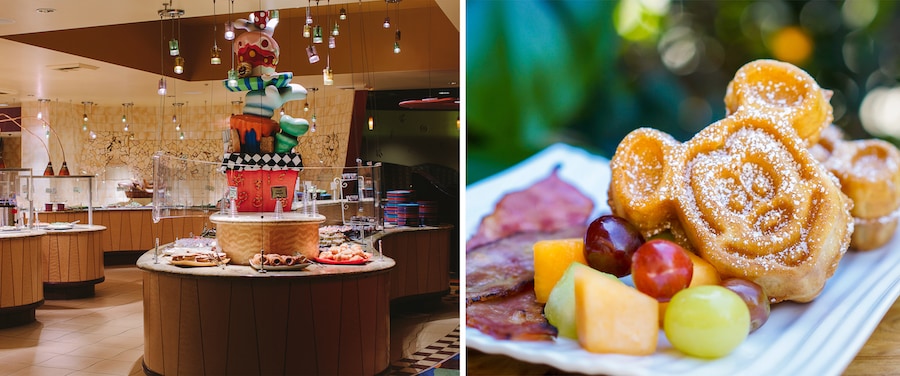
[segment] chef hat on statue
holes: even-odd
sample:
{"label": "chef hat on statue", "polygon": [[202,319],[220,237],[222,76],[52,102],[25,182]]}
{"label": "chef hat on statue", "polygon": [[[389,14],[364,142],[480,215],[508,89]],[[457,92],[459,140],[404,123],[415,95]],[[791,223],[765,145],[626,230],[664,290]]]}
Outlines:
{"label": "chef hat on statue", "polygon": [[239,65],[238,73],[240,77],[258,76],[275,73],[280,53],[279,45],[272,36],[279,21],[278,15],[276,10],[258,11],[251,13],[247,19],[239,19],[234,21],[234,28],[248,30],[234,39],[233,46]]}

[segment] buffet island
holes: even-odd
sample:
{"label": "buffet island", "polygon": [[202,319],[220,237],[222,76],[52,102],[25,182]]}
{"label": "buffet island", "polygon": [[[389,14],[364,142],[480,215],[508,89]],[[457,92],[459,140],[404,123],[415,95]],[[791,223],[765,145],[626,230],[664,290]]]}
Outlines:
{"label": "buffet island", "polygon": [[391,270],[396,264],[390,257],[374,256],[372,261],[361,265],[332,265],[311,263],[299,270],[273,270],[263,273],[251,266],[227,265],[203,268],[185,268],[162,261],[162,257],[150,250],[138,260],[137,266],[143,270],[144,338],[143,368],[147,375],[208,374],[336,374],[359,375],[380,373],[389,367],[390,331],[389,295]]}
{"label": "buffet island", "polygon": [[10,327],[27,324],[35,321],[35,309],[44,303],[44,294],[41,275],[41,239],[46,232],[42,230],[28,229],[22,229],[15,231],[0,231],[0,328]]}
{"label": "buffet island", "polygon": [[40,227],[46,229],[46,234],[40,237],[40,247],[42,259],[42,280],[46,299],[74,299],[94,296],[95,285],[105,280],[103,251],[100,247],[100,236],[107,227],[96,225],[84,225],[68,223],[55,223]]}

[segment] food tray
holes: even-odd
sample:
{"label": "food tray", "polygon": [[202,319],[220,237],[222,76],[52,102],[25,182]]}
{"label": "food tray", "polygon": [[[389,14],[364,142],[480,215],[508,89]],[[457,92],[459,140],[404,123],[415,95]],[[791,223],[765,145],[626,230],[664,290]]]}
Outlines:
{"label": "food tray", "polygon": [[[292,265],[281,265],[277,266],[267,265],[263,267],[267,271],[296,271],[305,269],[312,264],[310,262],[306,262]],[[251,260],[250,262],[250,266],[258,271],[260,268],[260,264]]]}
{"label": "food tray", "polygon": [[[173,260],[169,260],[170,264],[183,267],[209,267],[219,265],[215,261],[207,262],[199,262],[191,260],[181,260],[177,261]],[[230,262],[230,258],[222,258],[222,264],[226,264]]]}
{"label": "food tray", "polygon": [[[526,362],[546,364],[566,372],[614,375],[806,375],[840,375],[855,356],[900,294],[900,249],[900,237],[896,237],[881,249],[864,252],[848,251],[820,296],[811,303],[801,304],[787,302],[773,305],[769,320],[728,356],[713,360],[705,360],[689,357],[673,349],[661,331],[656,353],[649,356],[633,356],[590,353],[580,348],[575,341],[564,338],[549,342],[497,340],[473,328],[465,328],[466,346],[486,353],[501,354]],[[609,211],[606,201],[606,193],[610,178],[608,160],[567,145],[557,144],[510,169],[468,187],[466,194],[466,230],[469,237],[474,233],[482,217],[492,211],[497,200],[507,192],[521,190],[548,176],[555,166],[561,166],[558,176],[593,198],[596,207],[592,217]]]}

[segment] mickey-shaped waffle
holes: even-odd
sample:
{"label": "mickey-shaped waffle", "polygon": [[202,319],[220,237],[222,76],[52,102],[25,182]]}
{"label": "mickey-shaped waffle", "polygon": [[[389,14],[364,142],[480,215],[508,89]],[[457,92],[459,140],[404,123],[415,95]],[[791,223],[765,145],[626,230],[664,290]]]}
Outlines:
{"label": "mickey-shaped waffle", "polygon": [[772,301],[789,300],[803,302],[811,301],[819,294],[847,248],[853,231],[850,200],[843,194],[832,177],[806,148],[805,142],[783,118],[756,111],[747,110],[738,112],[707,127],[685,143],[679,143],[663,132],[645,128],[630,133],[619,145],[610,163],[613,175],[609,194],[612,211],[634,224],[647,236],[667,230],[709,262],[723,275],[748,279],[762,286]]}
{"label": "mickey-shaped waffle", "polygon": [[855,203],[851,212],[855,222],[855,228],[849,247],[861,251],[875,249],[887,243],[894,235],[898,222],[898,209],[900,209],[900,151],[892,144],[882,140],[872,139],[847,141],[838,127],[832,126],[825,130],[819,142],[810,149],[814,156],[831,172],[840,180],[842,191]]}

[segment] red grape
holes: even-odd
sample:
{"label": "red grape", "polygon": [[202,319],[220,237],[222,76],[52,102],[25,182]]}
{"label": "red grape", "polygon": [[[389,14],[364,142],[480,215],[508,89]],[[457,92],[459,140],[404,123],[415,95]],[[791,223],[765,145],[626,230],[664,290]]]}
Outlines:
{"label": "red grape", "polygon": [[631,267],[632,278],[635,286],[638,290],[656,299],[660,302],[667,302],[678,292],[689,286],[693,275],[693,262],[682,247],[671,241],[660,239],[655,239],[645,243],[637,249],[633,256]]}
{"label": "red grape", "polygon": [[584,248],[585,258],[589,266],[600,271],[620,277],[627,276],[631,271],[632,256],[636,249],[644,243],[644,239],[638,231],[623,218],[612,215],[605,215],[597,218],[589,225],[584,238]]}
{"label": "red grape", "polygon": [[767,295],[759,285],[753,282],[739,278],[730,278],[721,282],[722,286],[734,292],[747,304],[750,314],[751,321],[750,328],[751,333],[763,325],[768,319],[770,312],[770,303]]}

